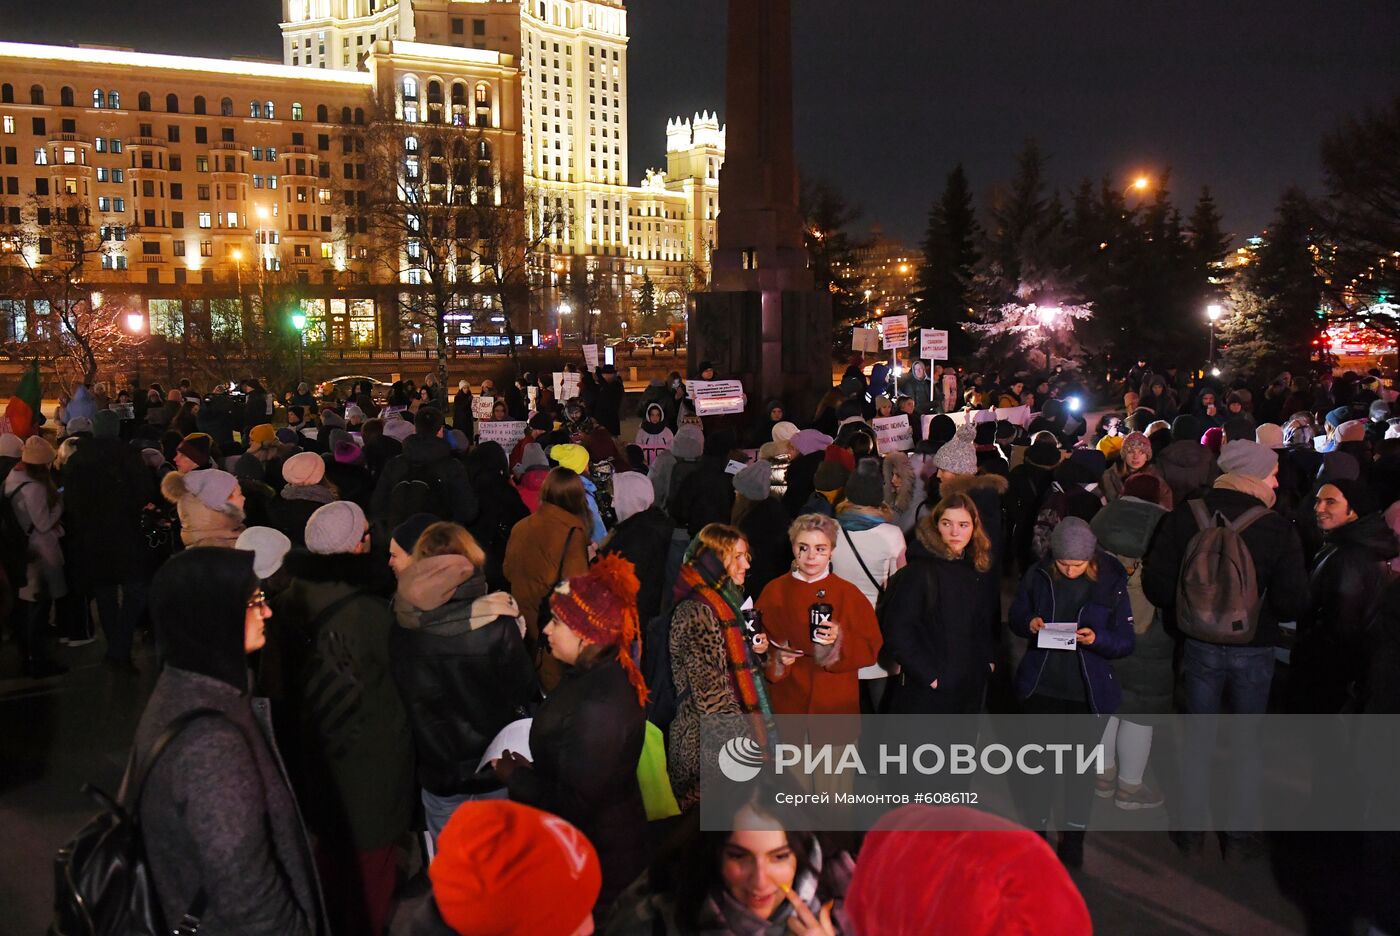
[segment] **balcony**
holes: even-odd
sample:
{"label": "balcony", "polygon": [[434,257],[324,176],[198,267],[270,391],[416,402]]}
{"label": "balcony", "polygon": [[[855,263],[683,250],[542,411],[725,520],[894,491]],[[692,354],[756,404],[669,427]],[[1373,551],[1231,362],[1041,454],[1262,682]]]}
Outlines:
{"label": "balcony", "polygon": [[61,142],[78,143],[88,145],[92,145],[94,141],[92,137],[76,133],[60,132],[58,133],[53,133],[49,135],[49,142]]}
{"label": "balcony", "polygon": [[164,148],[168,146],[167,140],[163,138],[148,136],[135,136],[126,138],[126,147],[160,147]]}
{"label": "balcony", "polygon": [[208,144],[209,148],[211,152],[223,152],[228,151],[249,152],[249,147],[241,142],[235,141],[216,141]]}
{"label": "balcony", "polygon": [[294,145],[285,147],[279,151],[283,154],[306,155],[315,158],[319,158],[319,152],[311,147],[300,145]]}

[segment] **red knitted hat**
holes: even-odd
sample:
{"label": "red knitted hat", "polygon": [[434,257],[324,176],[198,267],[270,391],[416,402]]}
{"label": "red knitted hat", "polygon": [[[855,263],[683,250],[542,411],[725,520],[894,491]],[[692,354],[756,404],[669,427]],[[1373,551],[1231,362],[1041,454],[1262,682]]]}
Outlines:
{"label": "red knitted hat", "polygon": [[637,691],[640,703],[645,704],[647,693],[645,682],[632,655],[632,648],[641,637],[636,598],[640,588],[633,563],[617,555],[607,555],[595,563],[586,574],[572,578],[551,596],[550,604],[553,615],[577,634],[594,644],[617,647],[619,660],[631,683]]}
{"label": "red knitted hat", "polygon": [[996,936],[1013,933],[1029,936],[1079,936],[1092,932],[1091,920],[1082,896],[1049,846],[1032,832],[1008,821],[967,807],[907,806],[885,815],[865,838],[844,907],[858,932],[889,936],[913,936],[929,932],[929,921],[936,919],[938,932],[970,936]]}
{"label": "red knitted hat", "polygon": [[582,832],[562,818],[525,805],[503,800],[468,801],[457,809],[438,838],[436,856],[429,869],[435,902],[445,923],[461,936],[537,936],[548,933],[567,934],[576,931],[591,913],[601,888],[601,868],[594,848]]}
{"label": "red knitted hat", "polygon": [[848,448],[833,443],[827,446],[824,453],[824,460],[838,463],[845,467],[849,473],[854,473],[856,465],[853,452]]}

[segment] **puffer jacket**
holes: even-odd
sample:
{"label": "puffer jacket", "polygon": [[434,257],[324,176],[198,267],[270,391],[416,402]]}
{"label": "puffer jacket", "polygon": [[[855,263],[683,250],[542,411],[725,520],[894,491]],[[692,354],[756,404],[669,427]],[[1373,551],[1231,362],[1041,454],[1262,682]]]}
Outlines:
{"label": "puffer jacket", "polygon": [[938,498],[957,493],[967,494],[977,507],[983,529],[991,542],[995,573],[999,570],[1002,560],[1005,538],[1002,515],[1002,503],[1009,490],[1010,485],[1007,478],[996,474],[981,474],[977,475],[960,475],[938,484]]}
{"label": "puffer jacket", "polygon": [[371,502],[373,516],[387,515],[392,490],[399,482],[418,477],[433,479],[429,485],[435,489],[434,500],[441,503],[443,511],[452,514],[446,518],[468,527],[478,515],[478,503],[463,464],[452,456],[451,446],[440,437],[414,434],[403,441],[403,454],[387,460],[379,477]]}
{"label": "puffer jacket", "polygon": [[1172,491],[1174,505],[1181,505],[1193,497],[1197,497],[1212,484],[1219,473],[1215,457],[1207,447],[1196,441],[1187,439],[1171,443],[1155,458],[1153,462]]}
{"label": "puffer jacket", "polygon": [[1028,647],[1014,679],[1016,696],[1023,700],[1034,694],[1049,653],[1077,653],[1089,707],[1094,714],[1113,714],[1121,704],[1122,692],[1110,660],[1127,656],[1133,652],[1135,640],[1132,613],[1127,587],[1127,576],[1121,562],[1101,549],[1097,554],[1098,578],[1077,620],[1080,627],[1091,627],[1095,632],[1095,643],[1079,646],[1073,651],[1040,649],[1030,630],[1031,619],[1038,617],[1047,622],[1057,621],[1052,573],[1053,559],[1040,560],[1023,578],[1009,613],[1008,625],[1013,633],[1028,640]]}
{"label": "puffer jacket", "polygon": [[1368,659],[1365,627],[1391,577],[1387,566],[1397,552],[1397,542],[1380,513],[1373,513],[1326,533],[1309,581],[1309,606],[1299,621],[1298,637],[1291,656],[1297,674],[1295,700],[1303,710],[1324,713],[1338,711],[1365,676]]}
{"label": "puffer jacket", "polygon": [[477,766],[492,738],[510,722],[527,716],[526,708],[537,692],[536,672],[524,644],[524,618],[509,592],[487,593],[485,577],[462,556],[445,555],[418,560],[402,574],[393,604],[396,623],[388,641],[392,673],[406,708],[415,743],[418,782],[437,797],[484,792],[499,786],[490,770],[478,775]]}
{"label": "puffer jacket", "polygon": [[20,527],[27,532],[30,559],[27,570],[27,581],[17,584],[19,600],[34,601],[41,597],[62,598],[68,594],[61,541],[64,533],[62,522],[64,505],[61,498],[50,504],[45,485],[28,476],[23,470],[13,470],[5,477],[4,496],[9,499]]}
{"label": "puffer jacket", "polygon": [[244,514],[230,505],[218,510],[209,507],[186,489],[183,472],[171,472],[162,479],[160,490],[163,496],[176,505],[180,524],[181,539],[186,548],[205,546],[233,547],[244,526]]}
{"label": "puffer jacket", "polygon": [[[278,704],[278,739],[285,752],[308,823],[318,836],[344,840],[360,851],[391,845],[408,827],[413,805],[413,748],[403,704],[390,674],[389,639],[394,620],[387,602],[371,590],[386,568],[379,557],[369,554],[318,555],[294,548],[283,564],[291,584],[275,598],[260,669]],[[344,602],[327,614],[335,602]]]}

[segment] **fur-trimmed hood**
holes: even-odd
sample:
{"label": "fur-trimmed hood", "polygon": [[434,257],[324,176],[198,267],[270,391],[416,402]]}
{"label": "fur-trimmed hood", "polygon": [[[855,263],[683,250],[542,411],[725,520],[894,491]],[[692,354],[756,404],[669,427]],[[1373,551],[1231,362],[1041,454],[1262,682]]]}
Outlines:
{"label": "fur-trimmed hood", "polygon": [[995,474],[980,474],[978,475],[959,475],[939,483],[939,490],[940,496],[947,496],[960,493],[971,496],[974,491],[983,490],[991,491],[999,497],[1005,495],[1009,489],[1009,482],[1006,477]]}
{"label": "fur-trimmed hood", "polygon": [[387,564],[382,557],[371,553],[355,554],[346,553],[325,555],[313,553],[303,548],[297,548],[288,553],[283,565],[283,570],[289,577],[311,583],[344,584],[378,593],[385,591],[391,584],[391,576]]}

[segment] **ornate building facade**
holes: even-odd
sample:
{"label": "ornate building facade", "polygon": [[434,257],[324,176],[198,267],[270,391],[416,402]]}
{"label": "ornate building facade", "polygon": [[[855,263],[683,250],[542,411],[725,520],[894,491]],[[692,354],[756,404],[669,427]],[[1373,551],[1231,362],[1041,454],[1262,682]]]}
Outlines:
{"label": "ornate building facade", "polygon": [[[401,322],[402,290],[415,288],[414,277],[376,263],[366,141],[386,122],[404,136],[404,171],[415,165],[413,124],[458,128],[479,147],[498,192],[530,200],[549,227],[528,233],[536,244],[530,321],[516,327],[571,331],[578,325],[560,315],[627,308],[649,278],[662,305],[683,310],[685,293],[707,282],[725,132],[709,114],[667,125],[667,170],[649,171],[640,187],[628,186],[626,10],[610,0],[283,0],[283,64],[148,54],[114,49],[0,43],[0,317],[8,340],[22,340],[45,326],[46,299],[25,293],[26,273],[57,261],[58,237],[45,236],[45,226],[66,218],[92,234],[81,281],[140,314],[151,332],[182,340],[193,321],[227,318],[276,294],[306,316],[306,340],[335,348],[411,347],[426,340]],[[448,340],[470,345],[491,329],[464,321]]]}

